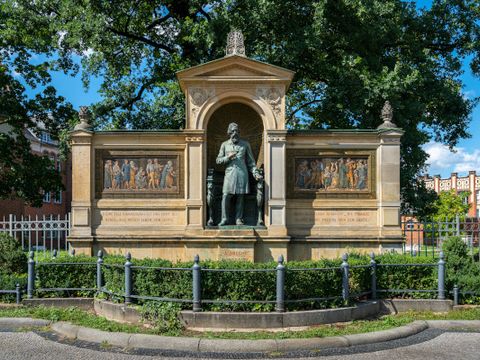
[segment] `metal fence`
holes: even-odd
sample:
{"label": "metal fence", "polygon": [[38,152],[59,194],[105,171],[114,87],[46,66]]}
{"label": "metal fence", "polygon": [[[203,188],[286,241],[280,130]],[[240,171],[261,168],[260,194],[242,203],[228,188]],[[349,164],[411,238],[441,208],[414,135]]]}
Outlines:
{"label": "metal fence", "polygon": [[472,256],[478,253],[480,246],[479,236],[480,234],[480,223],[478,218],[461,218],[458,216],[450,218],[446,218],[441,221],[435,221],[431,220],[421,221],[413,218],[403,219],[401,227],[404,240],[404,245],[403,249],[404,253],[409,253],[413,255],[421,253],[425,255],[437,256],[442,249],[443,242],[448,238],[454,236],[460,237],[468,247]]}
{"label": "metal fence", "polygon": [[17,239],[22,245],[23,249],[30,251],[63,250],[68,250],[68,245],[67,238],[70,232],[70,212],[63,217],[62,219],[60,215],[55,216],[51,215],[39,217],[24,216],[18,217],[10,213],[9,218],[3,217],[3,221],[0,221],[0,232],[6,232]]}
{"label": "metal fence", "polygon": [[[420,293],[425,292],[430,293],[435,297],[442,300],[446,298],[445,283],[445,264],[443,252],[439,254],[439,261],[435,263],[385,264],[377,263],[372,252],[370,264],[349,266],[347,253],[343,255],[341,265],[337,267],[319,268],[285,268],[283,256],[279,256],[277,267],[269,269],[220,269],[202,268],[197,254],[194,259],[193,267],[178,268],[166,267],[134,266],[129,252],[126,256],[125,264],[104,264],[103,253],[99,251],[96,262],[68,262],[42,263],[41,266],[60,266],[64,265],[85,266],[96,266],[96,288],[47,288],[35,289],[35,270],[34,251],[29,253],[28,268],[27,297],[31,299],[36,291],[95,291],[99,293],[104,293],[124,299],[125,304],[130,304],[135,300],[150,300],[166,302],[188,303],[192,304],[192,310],[197,312],[202,310],[202,304],[220,303],[227,304],[244,304],[248,303],[275,304],[275,311],[280,312],[286,311],[286,306],[289,302],[341,300],[344,305],[348,304],[350,299],[369,296],[373,300],[377,299],[379,293]],[[243,300],[221,299],[202,299],[202,273],[215,271],[228,272],[268,272],[275,273],[276,281],[276,292],[274,300]],[[192,276],[192,292],[191,297],[187,299],[158,297],[153,295],[139,295],[132,292],[134,288],[132,271],[136,269],[146,269],[158,271],[166,270],[190,272]],[[341,283],[338,288],[341,289],[341,293],[319,298],[304,298],[291,300],[287,299],[285,292],[285,275],[290,271],[339,271],[341,275]],[[377,272],[379,267],[412,267],[410,266],[433,267],[438,267],[437,289],[377,289]],[[361,293],[351,294],[349,285],[350,270],[362,268],[370,271],[371,279],[370,288]],[[124,272],[124,293],[116,293],[104,288],[103,270],[107,267],[115,267]]]}

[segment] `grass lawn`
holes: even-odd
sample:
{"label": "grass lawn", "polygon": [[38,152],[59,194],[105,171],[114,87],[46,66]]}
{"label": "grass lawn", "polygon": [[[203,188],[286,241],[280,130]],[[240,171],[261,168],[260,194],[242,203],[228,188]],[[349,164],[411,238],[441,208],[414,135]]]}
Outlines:
{"label": "grass lawn", "polygon": [[[326,337],[370,332],[389,329],[408,324],[416,320],[480,320],[480,308],[472,308],[452,311],[448,313],[416,312],[410,312],[394,315],[389,315],[373,320],[361,320],[343,323],[316,326],[307,330],[299,331],[269,332],[208,332],[204,333],[188,331],[163,333],[162,335],[194,336],[196,337],[226,339],[276,339]],[[65,308],[41,307],[0,307],[0,317],[27,317],[43,319],[54,321],[68,321],[76,325],[94,328],[105,331],[134,333],[161,334],[158,329],[117,323],[76,308]]]}

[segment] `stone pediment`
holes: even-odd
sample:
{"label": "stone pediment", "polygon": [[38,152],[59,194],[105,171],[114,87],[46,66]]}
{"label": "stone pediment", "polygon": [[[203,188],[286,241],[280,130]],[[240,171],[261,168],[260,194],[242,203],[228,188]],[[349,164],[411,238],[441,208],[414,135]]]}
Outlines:
{"label": "stone pediment", "polygon": [[222,77],[229,76],[227,77],[234,76],[246,77],[269,76],[264,73],[255,69],[247,67],[241,66],[230,65],[230,66],[225,67],[208,72],[203,74],[202,76],[207,76]]}
{"label": "stone pediment", "polygon": [[238,81],[244,80],[249,81],[261,81],[263,82],[276,81],[284,82],[285,86],[288,87],[294,75],[293,71],[265,63],[245,57],[236,55],[232,55],[203,64],[196,66],[177,72],[177,77],[183,91],[185,91],[186,83],[201,81],[211,81],[215,82]]}

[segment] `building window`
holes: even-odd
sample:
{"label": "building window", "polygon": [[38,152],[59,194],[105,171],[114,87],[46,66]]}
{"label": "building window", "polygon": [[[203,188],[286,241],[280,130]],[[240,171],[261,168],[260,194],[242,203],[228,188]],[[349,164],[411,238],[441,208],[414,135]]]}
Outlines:
{"label": "building window", "polygon": [[44,195],[43,202],[46,203],[50,203],[51,199],[51,195],[50,192],[46,192]]}
{"label": "building window", "polygon": [[59,159],[56,163],[56,168],[59,173],[61,173],[62,168],[61,163],[61,162]]}
{"label": "building window", "polygon": [[53,141],[49,133],[44,131],[41,134],[41,141],[44,143],[52,144],[53,142]]}
{"label": "building window", "polygon": [[54,194],[54,203],[57,204],[61,204],[62,202],[62,193],[63,192],[59,191]]}
{"label": "building window", "polygon": [[415,225],[413,221],[411,220],[410,220],[406,223],[405,228],[407,230],[414,230]]}

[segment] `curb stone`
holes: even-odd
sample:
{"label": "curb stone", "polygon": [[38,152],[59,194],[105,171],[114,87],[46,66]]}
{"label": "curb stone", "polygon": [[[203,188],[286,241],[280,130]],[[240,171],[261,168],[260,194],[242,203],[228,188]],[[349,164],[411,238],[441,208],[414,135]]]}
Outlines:
{"label": "curb stone", "polygon": [[473,329],[480,330],[480,320],[441,320],[415,321],[408,325],[386,330],[368,333],[320,338],[294,339],[235,340],[218,339],[206,339],[186,337],[173,337],[144,334],[132,334],[116,332],[108,332],[74,325],[68,322],[58,322],[52,323],[46,320],[26,318],[0,318],[0,327],[44,326],[51,325],[53,331],[65,337],[99,344],[103,342],[116,346],[127,348],[137,348],[181,351],[197,353],[224,353],[281,352],[300,350],[313,350],[331,348],[344,348],[357,345],[362,345],[387,341],[403,338],[417,334],[429,328],[442,329]]}
{"label": "curb stone", "polygon": [[184,351],[199,353],[223,353],[278,352],[301,350],[312,350],[330,348],[342,348],[356,345],[373,343],[392,340],[414,335],[428,328],[428,324],[424,321],[416,321],[411,324],[393,329],[369,333],[319,338],[295,339],[234,340],[226,339],[208,339],[185,337],[173,337],[142,334],[130,334],[115,332],[107,332],[78,326],[65,322],[57,322],[52,325],[52,329],[59,334],[69,338],[96,343],[106,342],[112,345],[127,348],[139,348]]}
{"label": "curb stone", "polygon": [[16,328],[23,327],[42,327],[47,326],[51,324],[51,321],[41,319],[25,318],[9,318],[5,317],[7,318],[0,318],[0,328],[7,328],[12,327]]}

